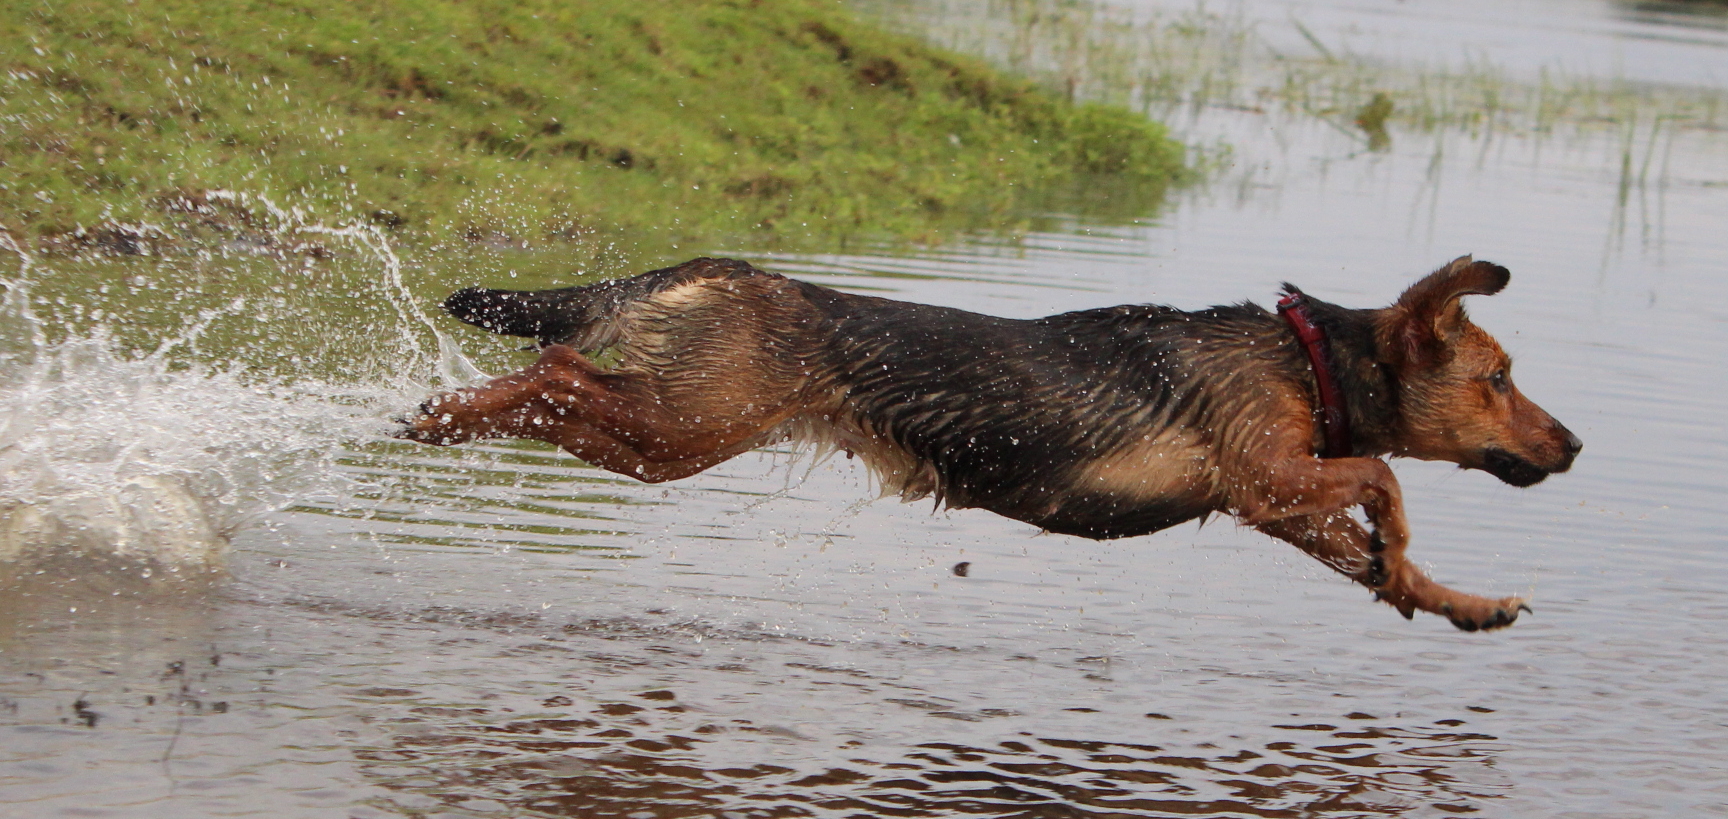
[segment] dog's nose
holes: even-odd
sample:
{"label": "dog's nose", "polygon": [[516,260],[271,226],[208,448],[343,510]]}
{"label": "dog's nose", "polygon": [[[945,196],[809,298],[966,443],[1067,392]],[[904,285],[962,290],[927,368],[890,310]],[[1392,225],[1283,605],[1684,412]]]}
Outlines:
{"label": "dog's nose", "polygon": [[1555,471],[1566,471],[1571,466],[1577,455],[1583,448],[1583,442],[1568,429],[1562,425],[1555,423],[1554,430],[1557,435],[1562,452],[1561,459]]}

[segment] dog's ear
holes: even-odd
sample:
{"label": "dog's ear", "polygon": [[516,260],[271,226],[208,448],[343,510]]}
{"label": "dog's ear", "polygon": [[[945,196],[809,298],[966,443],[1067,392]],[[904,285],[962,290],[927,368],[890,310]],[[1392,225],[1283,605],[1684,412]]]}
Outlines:
{"label": "dog's ear", "polygon": [[1460,299],[1466,295],[1492,295],[1503,289],[1509,282],[1510,274],[1506,268],[1489,262],[1476,261],[1467,255],[1428,275],[1407,289],[1389,310],[1381,340],[1397,363],[1420,364],[1433,363],[1443,357],[1446,347],[1463,327],[1466,318]]}

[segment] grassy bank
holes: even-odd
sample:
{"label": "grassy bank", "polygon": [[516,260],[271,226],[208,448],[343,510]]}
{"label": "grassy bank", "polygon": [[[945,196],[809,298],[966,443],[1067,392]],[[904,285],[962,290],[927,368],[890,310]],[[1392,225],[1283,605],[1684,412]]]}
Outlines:
{"label": "grassy bank", "polygon": [[462,236],[506,243],[648,231],[662,240],[884,234],[914,237],[1005,222],[1042,191],[1088,175],[1106,174],[1149,200],[1182,172],[1182,150],[1155,124],[1119,108],[1075,104],[984,65],[860,21],[839,4],[817,0],[262,0],[21,0],[0,10],[0,220],[35,236],[98,235],[100,225],[202,222],[227,230],[252,218],[236,200],[207,197],[208,190],[238,190],[334,218],[364,219],[433,240]]}

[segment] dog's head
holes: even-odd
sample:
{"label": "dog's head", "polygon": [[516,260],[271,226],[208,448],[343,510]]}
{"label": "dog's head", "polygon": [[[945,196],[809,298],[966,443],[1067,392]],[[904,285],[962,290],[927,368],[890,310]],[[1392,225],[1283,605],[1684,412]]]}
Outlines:
{"label": "dog's head", "polygon": [[1511,277],[1506,268],[1465,256],[1410,286],[1394,305],[1380,312],[1375,331],[1381,362],[1392,368],[1400,385],[1399,408],[1401,418],[1393,454],[1428,460],[1443,460],[1486,471],[1514,486],[1529,486],[1569,468],[1583,444],[1568,429],[1520,393],[1511,379],[1511,360],[1494,338],[1467,319],[1460,300],[1465,295],[1492,295],[1505,287]]}

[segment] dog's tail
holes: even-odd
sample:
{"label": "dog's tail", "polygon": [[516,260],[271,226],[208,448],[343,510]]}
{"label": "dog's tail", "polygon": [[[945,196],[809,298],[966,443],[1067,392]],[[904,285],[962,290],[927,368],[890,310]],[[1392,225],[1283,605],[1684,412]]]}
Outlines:
{"label": "dog's tail", "polygon": [[738,260],[699,258],[678,266],[653,271],[633,277],[583,286],[536,291],[517,291],[472,287],[454,293],[443,302],[443,309],[462,321],[498,334],[531,337],[543,345],[564,344],[589,353],[617,344],[622,328],[620,320],[633,306],[665,290],[696,281],[773,276]]}

